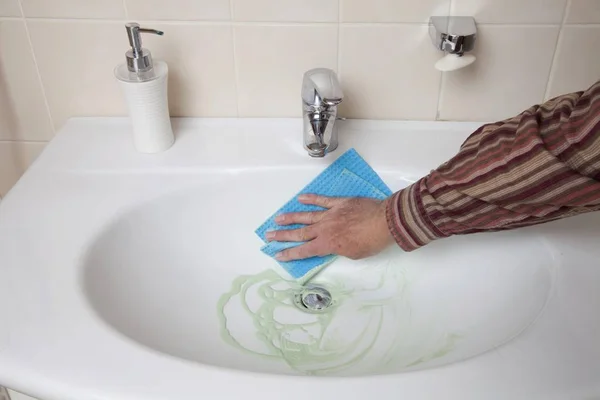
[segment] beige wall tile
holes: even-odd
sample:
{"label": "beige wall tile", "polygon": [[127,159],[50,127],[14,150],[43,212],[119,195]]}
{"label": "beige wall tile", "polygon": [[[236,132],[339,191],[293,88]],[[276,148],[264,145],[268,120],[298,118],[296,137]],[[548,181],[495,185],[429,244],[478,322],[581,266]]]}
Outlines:
{"label": "beige wall tile", "polygon": [[26,17],[68,18],[89,18],[93,19],[112,18],[125,18],[125,12],[123,4],[123,0],[20,0]]}
{"label": "beige wall tile", "polygon": [[338,28],[334,26],[239,26],[235,26],[236,56],[238,67],[238,80],[239,112],[241,116],[297,117],[301,115],[300,90],[304,72],[312,68],[321,67],[335,69],[337,64],[337,36]]}
{"label": "beige wall tile", "polygon": [[163,20],[230,20],[230,5],[229,0],[125,0],[129,18],[134,19]]}
{"label": "beige wall tile", "polygon": [[562,20],[567,0],[462,0],[452,0],[452,6],[451,15],[461,15],[474,16],[478,23],[511,23],[560,24]]}
{"label": "beige wall tile", "polygon": [[273,21],[277,22],[281,21],[320,22],[338,22],[338,0],[255,0],[251,1],[245,0],[232,0],[234,19],[238,21]]}
{"label": "beige wall tile", "polygon": [[233,36],[231,26],[215,26],[184,24],[153,24],[154,28],[164,30],[165,36],[147,35],[143,44],[151,50],[154,58],[166,61],[169,66],[169,100],[171,115],[176,116],[203,116],[214,117],[237,116],[237,104],[233,55]]}
{"label": "beige wall tile", "polygon": [[596,26],[564,26],[558,45],[555,61],[550,79],[548,97],[551,98],[558,95],[576,91],[585,90],[600,78],[600,54],[599,50],[600,36],[600,27]]}
{"label": "beige wall tile", "polygon": [[0,16],[11,17],[20,17],[21,13],[19,5],[18,0],[0,0]]}
{"label": "beige wall tile", "polygon": [[[401,119],[431,120],[435,118],[438,95],[440,72],[434,69],[434,64],[440,53],[430,44],[427,25],[405,25],[401,26],[346,26],[342,28],[340,57],[341,79],[346,96],[342,109],[343,115],[352,118]],[[398,38],[412,38],[404,41]]]}
{"label": "beige wall tile", "polygon": [[92,116],[125,115],[126,111],[123,99],[113,73],[115,66],[125,61],[124,54],[129,46],[122,23],[77,21],[50,21],[32,20],[28,22],[33,47],[55,127],[59,129],[70,116]]}
{"label": "beige wall tile", "polygon": [[450,0],[373,0],[368,1],[364,0],[340,0],[342,21],[347,22],[427,22],[430,16],[437,15],[448,15]]}
{"label": "beige wall tile", "polygon": [[42,151],[46,144],[43,142],[32,143],[34,142],[0,142],[0,195],[4,197],[29,166]]}
{"label": "beige wall tile", "polygon": [[[59,22],[31,21],[30,26],[31,36],[55,125],[60,128],[70,116],[83,116],[126,115],[125,101],[112,73],[116,65],[124,62],[128,43],[121,23],[85,23],[74,21]],[[214,26],[183,24],[156,24],[152,26],[166,31],[163,37],[145,35],[144,45],[152,51],[154,59],[166,61],[169,66],[169,97],[172,116],[231,116],[236,114],[236,105],[231,28],[224,26]],[[90,56],[82,57],[88,51]]]}
{"label": "beige wall tile", "polygon": [[477,60],[470,66],[460,70],[446,73],[443,80],[439,112],[439,119],[450,120],[492,121],[510,117],[537,103],[542,101],[546,87],[559,28],[555,27],[519,27],[497,26],[480,26],[476,50]]}
{"label": "beige wall tile", "polygon": [[49,140],[53,135],[53,129],[45,102],[42,89],[27,36],[24,22],[19,20],[1,20],[0,25],[0,140]]}
{"label": "beige wall tile", "polygon": [[600,0],[571,0],[567,14],[566,23],[574,24],[581,23],[585,24],[590,23],[600,23]]}

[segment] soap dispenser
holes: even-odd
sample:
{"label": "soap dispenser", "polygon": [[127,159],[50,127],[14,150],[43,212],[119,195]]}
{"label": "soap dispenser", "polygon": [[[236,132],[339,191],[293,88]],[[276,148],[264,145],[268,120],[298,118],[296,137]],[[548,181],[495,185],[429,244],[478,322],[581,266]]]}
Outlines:
{"label": "soap dispenser", "polygon": [[153,62],[150,51],[142,47],[141,33],[148,33],[163,35],[162,31],[142,28],[136,23],[126,23],[126,29],[131,49],[126,52],[126,63],[116,67],[114,73],[123,91],[129,112],[133,131],[133,137],[135,148],[141,153],[156,153],[168,149],[175,142],[170,121],[168,106],[167,86],[168,70],[167,63],[160,61]]}

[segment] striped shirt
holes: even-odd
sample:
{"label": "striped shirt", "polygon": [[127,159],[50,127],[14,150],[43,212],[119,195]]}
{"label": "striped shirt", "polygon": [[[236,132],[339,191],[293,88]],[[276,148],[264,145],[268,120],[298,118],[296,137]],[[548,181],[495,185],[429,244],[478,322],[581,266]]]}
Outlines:
{"label": "striped shirt", "polygon": [[406,251],[412,251],[434,240],[454,235],[488,231],[505,230],[547,222],[582,213],[600,210],[600,80],[586,91],[573,93],[555,98],[541,105],[534,106],[512,118],[480,127],[462,145],[457,155],[412,185],[394,194],[387,202],[387,219],[389,228],[398,245]]}

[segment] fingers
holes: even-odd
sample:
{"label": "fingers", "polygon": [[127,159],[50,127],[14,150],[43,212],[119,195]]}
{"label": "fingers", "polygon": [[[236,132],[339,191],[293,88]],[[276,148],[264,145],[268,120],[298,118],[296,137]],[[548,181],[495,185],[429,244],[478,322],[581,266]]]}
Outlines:
{"label": "fingers", "polygon": [[298,229],[280,230],[267,232],[265,236],[268,241],[296,242],[303,242],[311,240],[316,237],[316,230],[311,227],[313,226],[306,226]]}
{"label": "fingers", "polygon": [[336,197],[330,197],[322,196],[311,194],[303,194],[299,196],[298,195],[298,199],[301,203],[306,204],[314,205],[329,209],[341,203],[346,200],[346,198]]}
{"label": "fingers", "polygon": [[287,249],[277,254],[275,257],[278,261],[289,261],[309,258],[311,257],[324,255],[322,247],[318,240],[314,240],[307,243],[293,248]]}
{"label": "fingers", "polygon": [[282,214],[275,218],[275,222],[279,225],[304,224],[307,225],[314,224],[320,221],[323,217],[324,212],[302,212]]}

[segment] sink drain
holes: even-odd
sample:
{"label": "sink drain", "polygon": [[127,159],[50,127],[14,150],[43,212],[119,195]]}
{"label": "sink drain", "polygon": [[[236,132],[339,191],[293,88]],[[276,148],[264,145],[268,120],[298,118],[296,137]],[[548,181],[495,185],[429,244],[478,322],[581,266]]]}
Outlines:
{"label": "sink drain", "polygon": [[329,308],[333,303],[331,293],[322,287],[314,286],[308,286],[303,288],[300,292],[295,295],[295,303],[297,307],[305,311],[317,313],[322,312]]}

